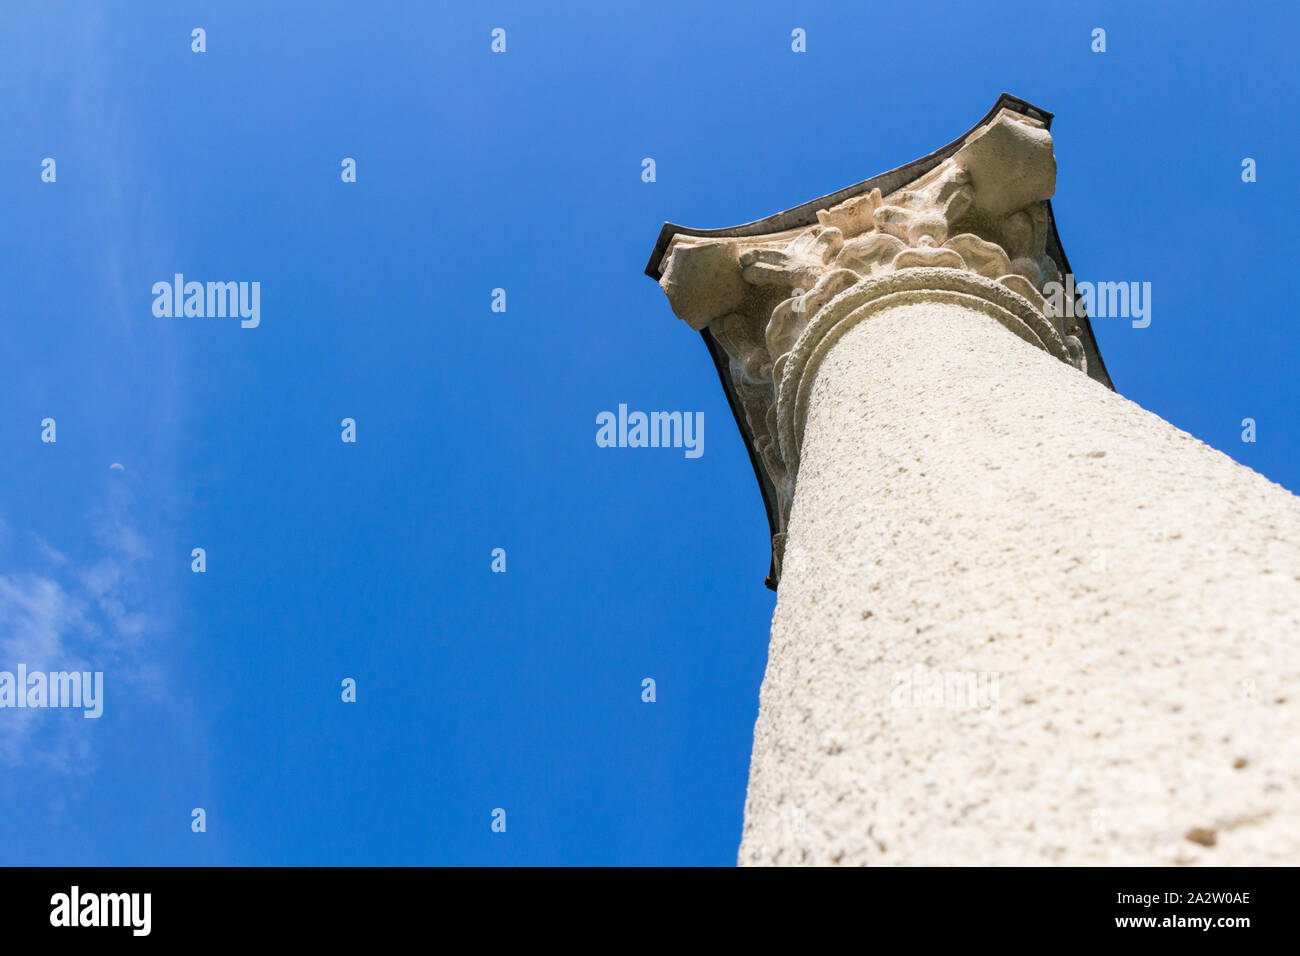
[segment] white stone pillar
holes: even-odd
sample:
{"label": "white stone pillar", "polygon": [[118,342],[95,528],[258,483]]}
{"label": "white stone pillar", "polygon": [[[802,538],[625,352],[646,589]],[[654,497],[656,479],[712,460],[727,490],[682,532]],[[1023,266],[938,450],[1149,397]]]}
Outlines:
{"label": "white stone pillar", "polygon": [[867,315],[861,308],[800,386],[809,392],[782,576],[754,746],[741,863],[1018,864],[1294,863],[1300,859],[1300,707],[1300,548],[1300,500],[1020,339],[984,313],[955,301],[928,301],[923,291]]}
{"label": "white stone pillar", "polygon": [[1086,319],[1062,321],[1043,299],[1066,266],[1049,225],[1055,166],[1044,113],[1005,97],[976,129],[940,152],[827,201],[721,233],[670,236],[660,279],[676,312],[707,336],[755,462],[772,521],[778,601],[755,735],[741,864],[1295,864],[1300,852],[1300,500],[1111,391]]}

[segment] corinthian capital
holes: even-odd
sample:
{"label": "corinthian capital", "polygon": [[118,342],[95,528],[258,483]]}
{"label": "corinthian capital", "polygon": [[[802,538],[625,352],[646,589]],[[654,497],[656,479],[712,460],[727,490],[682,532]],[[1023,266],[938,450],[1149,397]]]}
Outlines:
{"label": "corinthian capital", "polygon": [[675,313],[705,336],[748,446],[768,511],[773,539],[772,587],[779,577],[784,532],[795,488],[807,392],[821,355],[850,322],[863,321],[882,303],[953,297],[999,322],[1026,341],[1110,386],[1087,319],[1079,307],[1068,321],[1048,310],[1043,288],[1070,270],[1055,233],[1049,199],[1054,193],[1056,173],[1048,113],[1006,94],[969,133],[932,154],[872,179],[755,223],[721,230],[691,230],[666,223],[646,272],[661,284]]}

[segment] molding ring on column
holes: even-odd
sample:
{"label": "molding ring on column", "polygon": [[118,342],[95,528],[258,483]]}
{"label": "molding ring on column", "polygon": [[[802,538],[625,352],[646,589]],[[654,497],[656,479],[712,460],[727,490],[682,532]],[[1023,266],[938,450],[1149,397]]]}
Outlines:
{"label": "molding ring on column", "polygon": [[779,390],[777,416],[779,447],[791,479],[796,478],[811,388],[822,359],[839,338],[857,324],[895,305],[926,302],[956,303],[989,316],[1027,342],[1070,364],[1072,360],[1061,338],[1045,316],[1026,299],[1000,283],[971,272],[949,268],[912,268],[861,281],[839,294],[817,312],[800,335],[784,367]]}

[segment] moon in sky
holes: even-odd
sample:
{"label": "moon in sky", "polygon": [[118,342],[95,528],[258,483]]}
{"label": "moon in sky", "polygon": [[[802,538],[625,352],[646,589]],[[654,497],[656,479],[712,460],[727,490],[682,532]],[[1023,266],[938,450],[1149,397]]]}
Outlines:
{"label": "moon in sky", "polygon": [[109,470],[115,470],[124,471],[125,469],[121,463],[115,462],[109,465]]}

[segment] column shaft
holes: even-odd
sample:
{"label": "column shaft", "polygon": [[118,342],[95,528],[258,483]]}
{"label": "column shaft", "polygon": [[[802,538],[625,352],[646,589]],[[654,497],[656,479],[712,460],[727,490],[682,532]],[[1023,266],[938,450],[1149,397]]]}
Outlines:
{"label": "column shaft", "polygon": [[893,306],[853,326],[810,371],[811,389],[754,746],[740,863],[1022,864],[1296,863],[1300,856],[1300,500],[959,303],[920,302]]}

